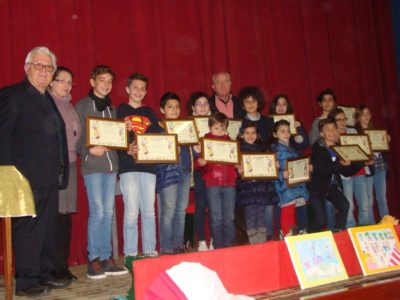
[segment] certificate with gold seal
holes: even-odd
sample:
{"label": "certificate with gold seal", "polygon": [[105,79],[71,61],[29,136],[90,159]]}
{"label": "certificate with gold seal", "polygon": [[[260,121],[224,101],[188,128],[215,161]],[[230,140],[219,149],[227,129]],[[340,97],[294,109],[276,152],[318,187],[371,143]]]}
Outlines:
{"label": "certificate with gold seal", "polygon": [[111,119],[107,119],[91,117],[86,117],[86,141],[87,147],[98,146],[103,146],[107,147],[111,149],[117,149],[124,150],[128,148],[128,135],[125,122],[123,120]]}
{"label": "certificate with gold seal", "polygon": [[171,134],[176,134],[178,139],[178,145],[194,145],[199,143],[198,135],[194,121],[195,120],[189,119],[175,119],[171,120],[167,119],[168,120],[164,120],[164,126],[166,133]]}
{"label": "certificate with gold seal", "polygon": [[238,134],[239,134],[240,128],[242,124],[242,120],[236,119],[230,119],[228,124],[227,133],[232,140],[237,140]]}
{"label": "certificate with gold seal", "polygon": [[275,153],[257,153],[251,152],[253,153],[241,153],[240,158],[241,164],[243,168],[243,171],[240,177],[244,180],[263,179],[278,179],[278,174],[275,162],[276,161],[276,157]]}
{"label": "certificate with gold seal", "polygon": [[220,140],[208,138],[202,138],[201,141],[202,150],[201,155],[202,158],[211,163],[228,164],[239,164],[239,149],[238,142],[236,141]]}
{"label": "certificate with gold seal", "polygon": [[203,137],[210,131],[208,123],[209,117],[205,116],[196,116],[194,117],[193,117],[196,127],[199,139]]}
{"label": "certificate with gold seal", "polygon": [[331,149],[338,155],[340,159],[344,161],[357,162],[364,162],[369,160],[370,159],[368,155],[357,145],[340,145],[336,146],[332,146]]}
{"label": "certificate with gold seal", "polygon": [[302,158],[290,159],[286,160],[286,169],[288,172],[288,177],[286,181],[287,186],[292,186],[310,181],[310,171],[309,167],[310,165],[310,161],[309,157],[306,157]]}
{"label": "certificate with gold seal", "polygon": [[135,137],[135,143],[138,147],[138,151],[135,155],[135,161],[139,163],[178,163],[178,155],[177,138],[176,134],[136,134]]}
{"label": "certificate with gold seal", "polygon": [[364,133],[368,135],[371,145],[372,151],[381,152],[386,152],[390,150],[389,145],[388,139],[388,135],[386,130],[377,130],[367,129],[369,130],[364,130]]}
{"label": "certificate with gold seal", "polygon": [[368,155],[372,155],[372,151],[368,135],[364,134],[347,134],[343,135],[340,135],[339,141],[341,145],[357,145]]}
{"label": "certificate with gold seal", "polygon": [[278,121],[283,119],[289,122],[290,124],[290,134],[293,135],[297,135],[297,130],[295,126],[295,115],[293,114],[276,114],[271,116],[273,119],[274,123],[278,122]]}

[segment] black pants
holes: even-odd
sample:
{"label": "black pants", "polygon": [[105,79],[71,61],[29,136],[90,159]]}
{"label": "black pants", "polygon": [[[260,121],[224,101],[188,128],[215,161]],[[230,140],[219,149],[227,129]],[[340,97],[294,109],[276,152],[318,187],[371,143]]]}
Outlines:
{"label": "black pants", "polygon": [[318,197],[311,192],[310,201],[314,214],[313,231],[317,232],[321,230],[326,223],[325,199],[333,203],[333,204],[338,211],[337,217],[337,221],[336,228],[343,230],[346,228],[346,224],[347,216],[349,208],[349,204],[343,193],[340,189],[338,185],[334,184],[330,184],[326,197]]}
{"label": "black pants", "polygon": [[12,226],[13,246],[15,261],[15,266],[16,290],[23,290],[43,281],[51,280],[54,267],[55,255],[55,231],[56,219],[58,211],[58,184],[50,187],[33,189],[33,195],[35,200],[36,214],[36,218],[28,217],[12,218]]}
{"label": "black pants", "polygon": [[72,229],[72,215],[68,213],[64,214],[58,213],[57,219],[56,232],[56,238],[55,236],[56,244],[55,270],[55,272],[62,272],[68,270],[68,259],[70,255],[71,227]]}

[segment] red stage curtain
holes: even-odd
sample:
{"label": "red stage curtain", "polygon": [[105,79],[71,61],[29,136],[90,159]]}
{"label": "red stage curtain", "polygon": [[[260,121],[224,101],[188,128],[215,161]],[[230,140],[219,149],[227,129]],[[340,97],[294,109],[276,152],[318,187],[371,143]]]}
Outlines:
{"label": "red stage curtain", "polygon": [[[252,0],[150,0],[146,1],[132,0],[109,1],[105,0],[87,1],[71,0],[61,1],[39,0],[1,0],[0,5],[0,35],[1,39],[0,56],[0,86],[13,83],[22,79],[24,57],[30,49],[39,45],[46,45],[54,51],[59,59],[59,64],[67,66],[74,71],[76,86],[73,91],[73,102],[88,94],[90,70],[97,64],[108,64],[116,71],[117,76],[111,97],[116,105],[126,100],[125,87],[127,77],[134,72],[141,72],[149,76],[150,82],[146,104],[158,110],[158,102],[163,92],[170,90],[179,94],[185,100],[193,90],[211,91],[211,75],[214,71],[227,70],[232,74],[234,94],[244,85],[258,85],[265,91],[268,106],[274,94],[281,92],[288,93],[298,117],[308,129],[313,119],[321,112],[314,97],[324,88],[331,87],[336,91],[339,103],[351,105],[366,103],[371,107],[375,124],[379,127],[388,129],[392,137],[392,145],[389,185],[390,211],[398,216],[399,206],[397,199],[400,189],[395,183],[400,174],[400,160],[396,150],[400,146],[399,127],[398,91],[396,85],[395,57],[390,0],[375,1],[371,0]],[[71,263],[84,263],[86,259],[87,204],[84,189],[80,182],[79,193],[79,213],[74,218]],[[122,205],[119,198],[117,204],[120,212]],[[119,223],[123,219],[119,212]]]}

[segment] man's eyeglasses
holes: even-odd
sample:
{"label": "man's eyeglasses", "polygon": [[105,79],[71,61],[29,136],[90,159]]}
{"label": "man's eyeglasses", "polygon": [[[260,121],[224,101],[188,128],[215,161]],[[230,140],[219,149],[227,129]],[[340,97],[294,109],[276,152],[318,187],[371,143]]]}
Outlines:
{"label": "man's eyeglasses", "polygon": [[54,79],[54,81],[58,82],[58,83],[67,85],[73,87],[74,85],[75,84],[71,81],[67,81],[59,79]]}
{"label": "man's eyeglasses", "polygon": [[45,65],[41,63],[35,63],[31,62],[28,64],[32,65],[35,70],[40,71],[53,72],[54,70],[54,66],[50,65]]}

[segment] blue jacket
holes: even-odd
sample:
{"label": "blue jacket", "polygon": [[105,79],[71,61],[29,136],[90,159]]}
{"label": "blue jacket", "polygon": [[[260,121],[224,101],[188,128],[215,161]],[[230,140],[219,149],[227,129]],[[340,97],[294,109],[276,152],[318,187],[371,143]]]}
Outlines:
{"label": "blue jacket", "polygon": [[290,146],[289,147],[279,142],[277,142],[271,145],[272,150],[275,152],[280,165],[279,168],[279,179],[275,181],[275,186],[280,200],[278,204],[280,207],[284,204],[288,203],[298,198],[303,198],[307,201],[309,197],[309,193],[304,183],[292,187],[288,187],[284,178],[283,177],[283,171],[285,170],[286,160],[292,158],[299,158],[300,154],[294,147]]}
{"label": "blue jacket", "polygon": [[168,187],[174,184],[179,184],[182,180],[182,173],[190,173],[192,168],[191,149],[189,146],[181,146],[179,156],[179,163],[175,164],[161,164],[157,165],[156,190],[157,194],[163,189]]}

